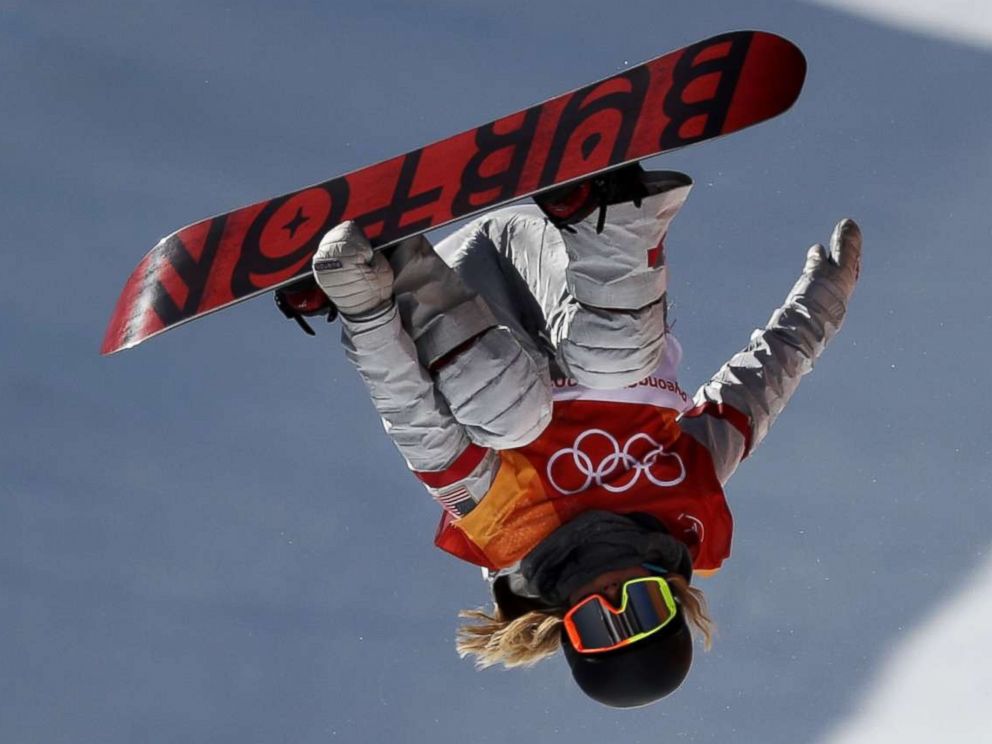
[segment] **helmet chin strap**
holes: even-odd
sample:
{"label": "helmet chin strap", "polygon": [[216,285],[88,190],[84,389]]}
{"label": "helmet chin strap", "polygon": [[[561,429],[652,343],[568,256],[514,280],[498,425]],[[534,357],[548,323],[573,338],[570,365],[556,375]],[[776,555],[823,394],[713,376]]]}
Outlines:
{"label": "helmet chin strap", "polygon": [[583,513],[548,536],[522,560],[520,569],[530,591],[552,606],[567,607],[569,595],[604,572],[649,563],[666,572],[677,572],[691,580],[691,560],[686,546],[668,534],[659,522],[654,529],[635,517],[594,510]]}

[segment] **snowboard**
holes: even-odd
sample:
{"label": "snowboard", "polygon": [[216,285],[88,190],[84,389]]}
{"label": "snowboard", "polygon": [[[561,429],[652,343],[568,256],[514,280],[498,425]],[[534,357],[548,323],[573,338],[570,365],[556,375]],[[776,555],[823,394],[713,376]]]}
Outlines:
{"label": "snowboard", "polygon": [[100,353],[110,354],[136,345],[167,330],[252,297],[289,285],[309,272],[311,260],[325,231],[342,221],[355,219],[378,250],[411,236],[619,166],[743,129],[785,112],[799,96],[807,68],[801,51],[785,38],[761,31],[736,31],[700,41],[529,108],[393,158],[311,186],[196,222],[162,239],[139,263],[125,284],[108,325]]}

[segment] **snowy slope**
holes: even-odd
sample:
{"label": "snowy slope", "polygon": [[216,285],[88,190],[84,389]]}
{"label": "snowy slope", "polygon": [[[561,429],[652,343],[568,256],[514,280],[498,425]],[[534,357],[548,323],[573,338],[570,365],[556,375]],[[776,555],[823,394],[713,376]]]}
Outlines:
{"label": "snowy slope", "polygon": [[[919,601],[924,604],[936,602],[927,616],[888,651],[890,656],[862,694],[850,717],[837,725],[822,744],[930,744],[935,741],[992,742],[992,670],[989,665],[992,652],[992,560],[988,560],[951,599],[936,600],[935,586],[919,585]],[[992,48],[992,4],[985,0],[946,0],[940,4],[921,0],[813,0],[819,4],[837,8],[889,25],[946,40]]]}
{"label": "snowy slope", "polygon": [[834,7],[900,28],[925,33],[958,42],[963,42],[986,47],[992,46],[992,5],[986,0],[948,0],[938,3],[927,0],[813,0],[821,5]]}
{"label": "snowy slope", "polygon": [[[943,741],[965,742],[972,744],[992,741],[992,717],[988,708],[992,699],[992,622],[992,560],[986,560],[984,565],[955,596],[941,600],[924,621],[914,628],[894,647],[857,711],[823,740],[822,744],[930,744]],[[935,602],[934,587],[922,583],[919,587],[919,601],[924,604]]]}

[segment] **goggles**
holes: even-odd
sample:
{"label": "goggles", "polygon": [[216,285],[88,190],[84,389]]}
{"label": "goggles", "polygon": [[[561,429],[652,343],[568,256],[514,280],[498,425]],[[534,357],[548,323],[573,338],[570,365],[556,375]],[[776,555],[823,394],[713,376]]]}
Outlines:
{"label": "goggles", "polygon": [[609,600],[599,594],[590,595],[569,610],[564,617],[564,626],[573,647],[581,653],[600,653],[614,650],[637,642],[663,629],[677,616],[677,606],[668,583],[660,576],[650,576],[628,580],[622,586],[622,600],[620,608],[616,609]]}

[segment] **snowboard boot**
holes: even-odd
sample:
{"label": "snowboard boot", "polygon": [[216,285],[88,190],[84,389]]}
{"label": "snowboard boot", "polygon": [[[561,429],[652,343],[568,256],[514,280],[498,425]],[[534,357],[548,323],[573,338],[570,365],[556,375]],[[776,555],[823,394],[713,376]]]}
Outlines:
{"label": "snowboard boot", "polygon": [[546,214],[556,213],[561,216],[551,219],[566,222],[559,229],[567,256],[566,281],[569,290],[579,303],[589,306],[614,310],[638,310],[664,298],[667,281],[664,242],[671,222],[684,203],[693,183],[687,175],[673,171],[646,172],[636,164],[607,174],[603,183],[599,177],[575,185],[573,194],[563,194],[547,207],[542,206]]}

